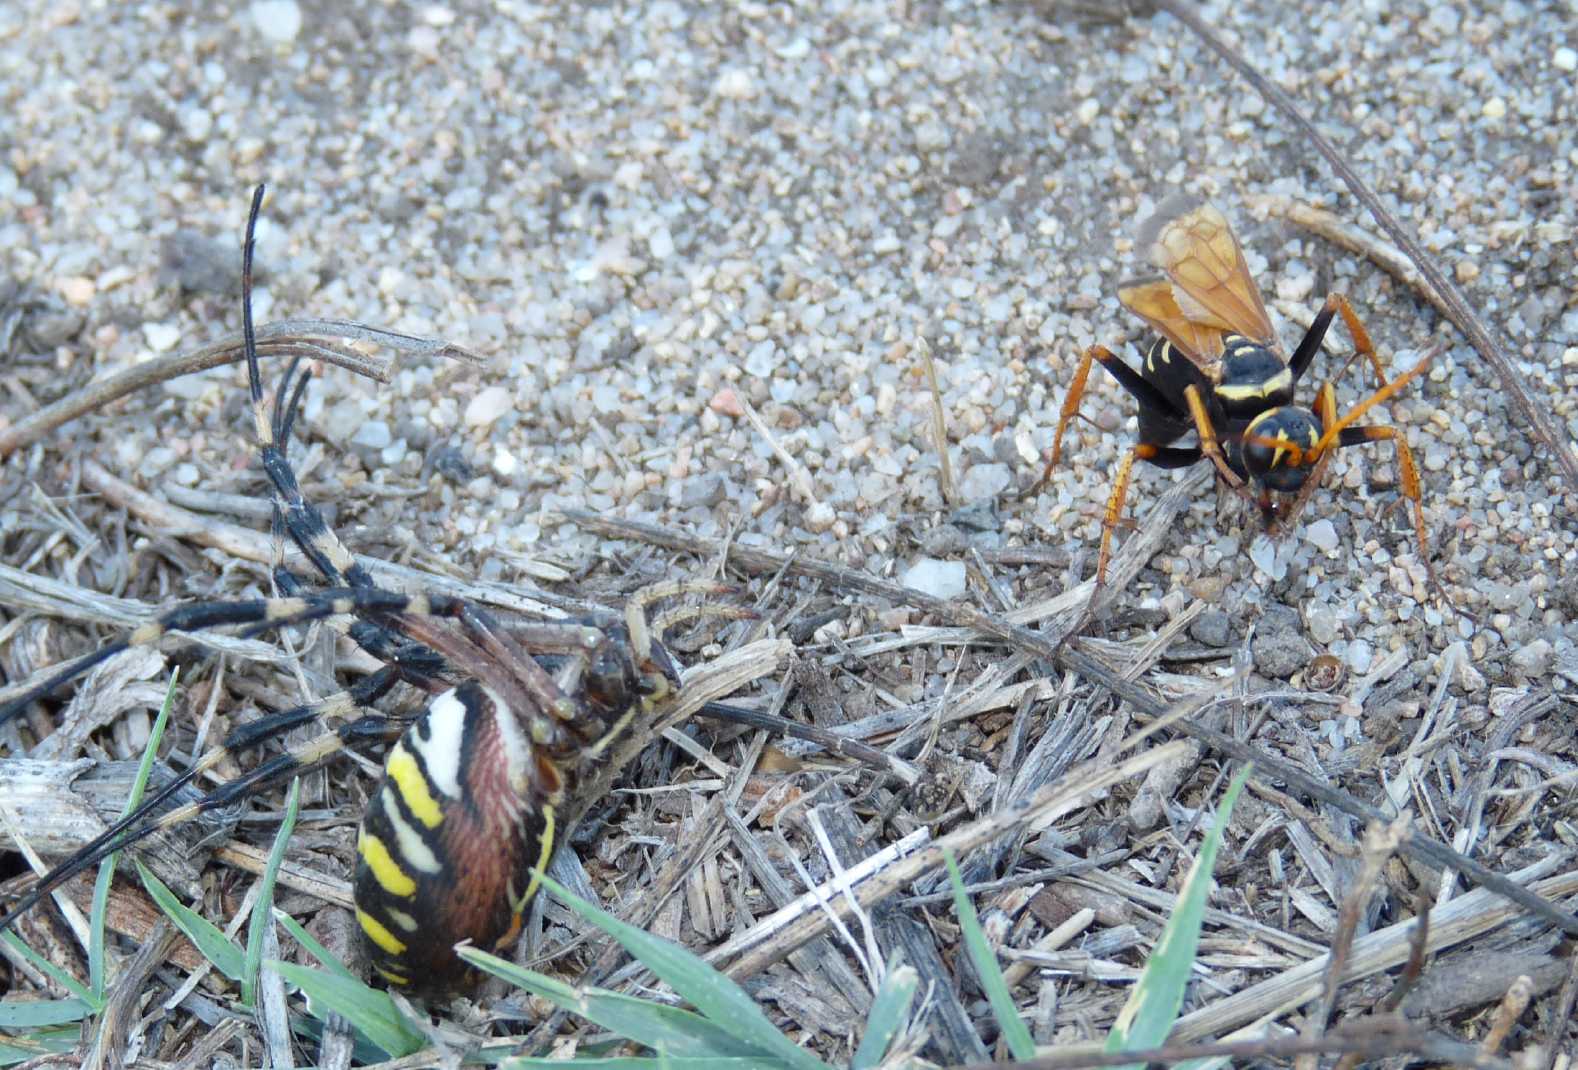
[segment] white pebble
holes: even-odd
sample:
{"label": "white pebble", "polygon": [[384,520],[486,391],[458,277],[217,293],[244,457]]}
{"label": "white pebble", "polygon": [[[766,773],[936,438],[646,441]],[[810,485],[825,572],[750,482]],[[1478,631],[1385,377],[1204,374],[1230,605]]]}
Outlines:
{"label": "white pebble", "polygon": [[518,465],[516,457],[509,451],[500,446],[495,449],[491,464],[493,471],[501,477],[507,478],[515,473]]}
{"label": "white pebble", "polygon": [[667,227],[658,227],[648,238],[649,249],[654,259],[663,260],[673,255],[676,250],[671,232]]}
{"label": "white pebble", "polygon": [[206,110],[199,108],[187,108],[180,111],[180,117],[184,131],[189,140],[196,142],[205,141],[211,133],[214,123],[213,116]]}
{"label": "white pebble", "polygon": [[300,6],[293,0],[258,0],[251,5],[250,12],[254,25],[264,38],[276,44],[289,44],[295,40],[302,26],[302,16]]}
{"label": "white pebble", "polygon": [[1484,103],[1482,107],[1482,114],[1489,119],[1499,119],[1505,116],[1507,109],[1506,101],[1499,97],[1494,97]]}
{"label": "white pebble", "polygon": [[1329,552],[1337,548],[1339,544],[1339,537],[1334,525],[1328,520],[1323,518],[1315,521],[1309,525],[1306,531],[1306,539],[1323,552]]}
{"label": "white pebble", "polygon": [[355,446],[381,450],[392,442],[392,435],[388,424],[383,421],[373,420],[362,423],[351,439],[351,444]]}
{"label": "white pebble", "polygon": [[174,348],[180,339],[180,331],[176,326],[166,323],[149,323],[142,326],[145,339],[152,350],[159,353],[167,352]]}
{"label": "white pebble", "polygon": [[956,598],[962,596],[966,589],[966,567],[963,562],[920,558],[905,571],[900,581],[903,585],[938,598]]}
{"label": "white pebble", "polygon": [[1345,656],[1351,670],[1355,673],[1361,674],[1368,671],[1373,661],[1374,653],[1373,646],[1367,641],[1360,639],[1356,639],[1348,645]]}
{"label": "white pebble", "polygon": [[486,427],[491,425],[510,408],[511,400],[509,392],[501,386],[492,386],[483,389],[468,403],[463,419],[466,426],[473,427]]}
{"label": "white pebble", "polygon": [[756,91],[752,77],[747,70],[735,68],[722,73],[714,84],[714,92],[723,98],[742,100],[754,96]]}
{"label": "white pebble", "polygon": [[755,345],[747,354],[743,367],[746,373],[759,378],[764,378],[773,374],[777,367],[775,342],[769,340],[763,340]]}
{"label": "white pebble", "polygon": [[1263,533],[1257,535],[1249,551],[1249,556],[1253,564],[1264,574],[1276,580],[1277,558],[1276,547],[1272,539]]}
{"label": "white pebble", "polygon": [[1566,72],[1573,72],[1578,69],[1578,52],[1569,47],[1564,46],[1556,49],[1553,55],[1552,62],[1557,69]]}
{"label": "white pebble", "polygon": [[960,492],[965,501],[974,501],[993,498],[1007,490],[1012,482],[1012,470],[1005,464],[995,463],[973,465],[960,481]]}

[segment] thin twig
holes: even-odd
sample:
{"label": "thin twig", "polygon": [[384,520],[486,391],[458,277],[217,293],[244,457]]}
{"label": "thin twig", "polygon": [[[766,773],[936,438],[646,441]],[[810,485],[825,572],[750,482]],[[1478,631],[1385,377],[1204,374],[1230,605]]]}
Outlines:
{"label": "thin twig", "polygon": [[[1365,839],[1361,869],[1341,906],[1337,930],[1334,935],[1321,997],[1314,1013],[1306,1020],[1305,1035],[1314,1039],[1326,1031],[1336,1004],[1337,993],[1346,971],[1359,925],[1375,888],[1379,884],[1386,861],[1390,858],[1408,827],[1407,817],[1385,826],[1370,825]],[[1315,1061],[1308,1056],[1302,1056],[1296,1067],[1313,1069]]]}
{"label": "thin twig", "polygon": [[1378,1009],[1386,1014],[1395,1011],[1423,973],[1429,949],[1430,921],[1430,899],[1422,894],[1415,894],[1415,922],[1410,934],[1410,953],[1404,968],[1392,988],[1378,1005]]}
{"label": "thin twig", "polygon": [[1242,54],[1230,46],[1201,18],[1188,0],[1154,0],[1155,6],[1177,18],[1248,81],[1269,102],[1284,115],[1323,156],[1359,200],[1364,203],[1382,229],[1418,269],[1446,306],[1445,313],[1493,369],[1537,440],[1556,461],[1569,487],[1578,492],[1578,461],[1543,409],[1536,405],[1524,387],[1524,379],[1461,294],[1335,148],[1302,113],[1291,97],[1259,73]]}
{"label": "thin twig", "polygon": [[[384,330],[352,321],[314,320],[285,320],[257,329],[259,357],[304,357],[321,359],[386,384],[390,380],[394,362],[370,356],[331,340],[336,338],[375,343],[404,353],[447,357],[480,366],[484,359],[459,345]],[[95,381],[0,432],[0,459],[76,418],[151,385],[241,360],[244,354],[242,339],[238,334],[197,350],[158,358]]]}
{"label": "thin twig", "polygon": [[777,930],[763,943],[757,933],[772,917],[703,956],[714,964],[738,955],[723,971],[736,980],[754,976],[826,931],[832,918],[848,918],[857,904],[862,909],[885,901],[920,877],[942,868],[945,850],[959,856],[1006,835],[1037,827],[1045,816],[1073,804],[1077,800],[1086,800],[1172,756],[1184,743],[1174,742],[1117,764],[1091,763],[1042,788],[1022,803],[988,815],[937,838],[923,848],[894,862],[853,889],[853,897],[839,896],[828,900],[825,911],[809,912]]}
{"label": "thin twig", "polygon": [[1555,1004],[1547,1021],[1547,1039],[1543,1046],[1545,1054],[1541,1070],[1552,1070],[1558,1057],[1562,1055],[1575,1007],[1578,1002],[1578,952],[1568,952],[1568,974],[1563,983]]}
{"label": "thin twig", "polygon": [[795,487],[800,493],[807,508],[815,508],[818,504],[813,480],[806,468],[792,455],[782,447],[755,409],[744,397],[739,397],[738,401],[745,415],[755,430],[763,439],[786,470]]}
{"label": "thin twig", "polygon": [[1414,291],[1447,318],[1451,318],[1451,308],[1428,283],[1422,274],[1398,248],[1334,214],[1282,195],[1252,195],[1244,198],[1246,205],[1285,219],[1348,251],[1370,260]]}
{"label": "thin twig", "polygon": [[943,500],[950,505],[956,504],[956,496],[948,447],[945,412],[942,401],[942,395],[931,348],[924,338],[918,338],[917,350],[928,384],[931,412],[931,429],[939,460],[940,487]]}
{"label": "thin twig", "polygon": [[[957,601],[940,598],[851,569],[805,556],[792,557],[731,543],[727,559],[737,567],[756,572],[788,571],[820,580],[841,591],[862,593],[919,609],[1052,661],[1107,689],[1148,719],[1165,715],[1168,705],[1145,685],[1122,678],[1086,652],[1078,640],[1059,645],[1056,638]],[[1269,782],[1279,782],[1366,822],[1390,822],[1395,816],[1318,780],[1295,765],[1186,717],[1172,727],[1227,757],[1255,764],[1255,775]],[[1400,845],[1401,851],[1429,865],[1448,868],[1567,932],[1578,936],[1578,918],[1459,852],[1414,830]],[[716,541],[663,527],[570,508],[562,514],[582,527],[616,537],[629,538],[713,559],[723,550]]]}
{"label": "thin twig", "polygon": [[[1237,1065],[1252,1065],[1272,1059],[1283,1059],[1302,1053],[1360,1052],[1374,1057],[1410,1053],[1448,1065],[1500,1070],[1512,1070],[1512,1062],[1486,1055],[1477,1049],[1401,1022],[1366,1022],[1364,1027],[1330,1033],[1314,1040],[1293,1035],[1246,1041],[1198,1044],[1170,1044],[1161,1047],[1118,1052],[1078,1051],[1047,1055],[1013,1064],[1023,1070],[1067,1070],[1161,1063],[1179,1063],[1198,1059],[1227,1057]],[[999,1064],[977,1064],[950,1070],[986,1070]]]}
{"label": "thin twig", "polygon": [[1495,1055],[1500,1049],[1513,1028],[1526,1010],[1535,993],[1532,979],[1525,975],[1519,975],[1508,989],[1497,1009],[1491,1027],[1482,1040],[1480,1050],[1487,1055]]}

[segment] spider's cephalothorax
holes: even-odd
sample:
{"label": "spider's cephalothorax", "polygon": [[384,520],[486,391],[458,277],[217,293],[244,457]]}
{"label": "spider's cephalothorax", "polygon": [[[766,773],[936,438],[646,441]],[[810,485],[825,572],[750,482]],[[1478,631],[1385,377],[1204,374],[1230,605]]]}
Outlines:
{"label": "spider's cephalothorax", "polygon": [[[59,669],[0,704],[0,725],[51,691],[131,646],[155,643],[168,634],[234,624],[246,635],[303,622],[350,616],[349,636],[385,664],[338,694],[243,725],[117,824],[43,878],[0,918],[0,930],[70,876],[154,831],[225,806],[359,745],[392,741],[384,775],[359,825],[355,909],[378,972],[389,982],[433,991],[451,988],[468,974],[453,945],[500,949],[514,941],[536,882],[533,870],[547,865],[593,769],[605,768],[614,744],[642,731],[678,691],[678,673],[657,638],[668,624],[705,611],[732,617],[750,614],[731,606],[676,610],[649,623],[647,610],[660,599],[723,589],[714,584],[666,583],[631,597],[623,614],[577,620],[504,624],[477,604],[455,597],[394,592],[377,587],[303,495],[286,455],[293,417],[308,377],[288,370],[270,408],[264,395],[250,311],[253,235],[264,192],[254,194],[243,254],[243,318],[250,396],[261,461],[272,487],[276,530],[286,532],[330,587],[315,589],[280,563],[273,576],[286,597],[181,606]],[[185,806],[168,809],[180,788],[237,755],[298,727],[315,725],[322,731]],[[431,696],[410,726],[373,705],[401,680]],[[730,708],[713,702],[706,709],[727,718]]]}
{"label": "spider's cephalothorax", "polygon": [[[1361,322],[1345,298],[1332,293],[1290,357],[1283,356],[1236,237],[1221,212],[1197,199],[1176,195],[1140,227],[1137,241],[1164,275],[1120,286],[1118,300],[1158,332],[1138,372],[1102,345],[1085,350],[1061,410],[1051,456],[1036,488],[1045,483],[1060,457],[1064,432],[1077,414],[1092,363],[1100,363],[1139,404],[1139,439],[1120,463],[1105,510],[1096,584],[1105,582],[1113,532],[1120,521],[1133,463],[1138,460],[1164,468],[1181,468],[1209,458],[1221,479],[1260,511],[1269,528],[1290,525],[1315,488],[1333,450],[1366,442],[1390,441],[1395,447],[1403,493],[1411,500],[1422,564],[1430,569],[1418,471],[1408,444],[1394,427],[1357,425],[1357,421],[1426,370],[1430,355],[1390,382]],[[1338,313],[1376,376],[1376,390],[1364,401],[1339,417],[1333,383],[1322,384],[1312,408],[1294,404],[1294,393]],[[1193,431],[1199,444],[1180,448],[1171,444]],[[1298,495],[1290,505],[1279,505],[1274,494]]]}

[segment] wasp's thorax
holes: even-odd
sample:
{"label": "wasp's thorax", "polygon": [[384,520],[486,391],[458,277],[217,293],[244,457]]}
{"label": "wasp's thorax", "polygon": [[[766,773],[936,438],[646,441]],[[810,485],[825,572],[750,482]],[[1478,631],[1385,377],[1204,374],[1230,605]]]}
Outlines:
{"label": "wasp's thorax", "polygon": [[1272,407],[1286,405],[1292,402],[1295,382],[1293,374],[1287,363],[1267,346],[1238,335],[1229,335],[1225,338],[1219,378],[1211,391],[1229,420],[1248,420]]}

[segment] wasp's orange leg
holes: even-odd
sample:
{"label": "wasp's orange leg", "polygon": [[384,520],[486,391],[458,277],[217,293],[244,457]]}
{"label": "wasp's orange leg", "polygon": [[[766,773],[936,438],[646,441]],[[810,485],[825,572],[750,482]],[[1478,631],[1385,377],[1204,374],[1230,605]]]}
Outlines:
{"label": "wasp's orange leg", "polygon": [[[1268,529],[1273,533],[1290,530],[1314,493],[1320,486],[1334,449],[1326,449],[1319,452],[1310,450],[1312,469],[1291,505],[1279,513]],[[1319,390],[1314,408],[1323,428],[1328,427],[1338,422],[1335,388],[1331,382],[1326,382]]]}
{"label": "wasp's orange leg", "polygon": [[1340,292],[1328,295],[1321,310],[1316,316],[1289,361],[1289,366],[1295,381],[1302,379],[1327,334],[1334,315],[1340,314],[1354,343],[1355,351],[1348,364],[1361,356],[1368,362],[1376,378],[1376,389],[1382,389],[1387,383],[1386,375],[1368,332],[1349,301]]}
{"label": "wasp's orange leg", "polygon": [[1354,424],[1374,407],[1387,401],[1401,391],[1405,386],[1424,372],[1443,348],[1438,345],[1427,352],[1423,358],[1397,378],[1383,385],[1368,398],[1351,409],[1340,418],[1324,426],[1323,435],[1313,451],[1317,456],[1334,447],[1344,430]]}
{"label": "wasp's orange leg", "polygon": [[1387,426],[1362,426],[1345,428],[1340,437],[1339,448],[1373,441],[1390,441],[1395,448],[1400,490],[1411,502],[1415,530],[1422,562],[1434,585],[1438,590],[1442,589],[1431,565],[1428,539],[1422,503],[1422,491],[1418,468],[1411,450],[1399,429]]}
{"label": "wasp's orange leg", "polygon": [[1098,344],[1086,349],[1071,381],[1069,393],[1061,409],[1051,457],[1041,478],[1024,496],[1036,493],[1044,486],[1061,456],[1061,444],[1068,424],[1077,415],[1092,363],[1099,362],[1140,405],[1142,409],[1166,415],[1169,420],[1184,418],[1176,403],[1141,374],[1133,369],[1106,347]]}
{"label": "wasp's orange leg", "polygon": [[1023,493],[1023,497],[1035,496],[1046,485],[1061,456],[1061,444],[1068,425],[1078,411],[1087,383],[1093,359],[1117,359],[1106,347],[1097,345],[1086,349],[1077,367],[1061,409],[1051,454],[1042,474],[1035,484]]}
{"label": "wasp's orange leg", "polygon": [[1376,389],[1383,389],[1387,383],[1387,376],[1367,331],[1350,303],[1345,296],[1339,293],[1328,294],[1326,308],[1334,308],[1340,314],[1355,345],[1356,355],[1366,358],[1371,366],[1376,378]]}
{"label": "wasp's orange leg", "polygon": [[1199,462],[1203,454],[1198,447],[1165,447],[1147,443],[1139,443],[1132,447],[1119,466],[1104,513],[1101,549],[1096,570],[1096,586],[1098,590],[1106,582],[1106,572],[1111,556],[1111,542],[1113,531],[1124,523],[1122,514],[1134,463],[1138,459],[1162,469],[1184,468]]}
{"label": "wasp's orange leg", "polygon": [[1210,420],[1203,396],[1198,386],[1192,384],[1185,389],[1185,396],[1200,444],[1200,453],[1212,461],[1218,472],[1231,488],[1253,506],[1257,504],[1254,496],[1246,487],[1244,479],[1229,466],[1221,448],[1215,429]]}

